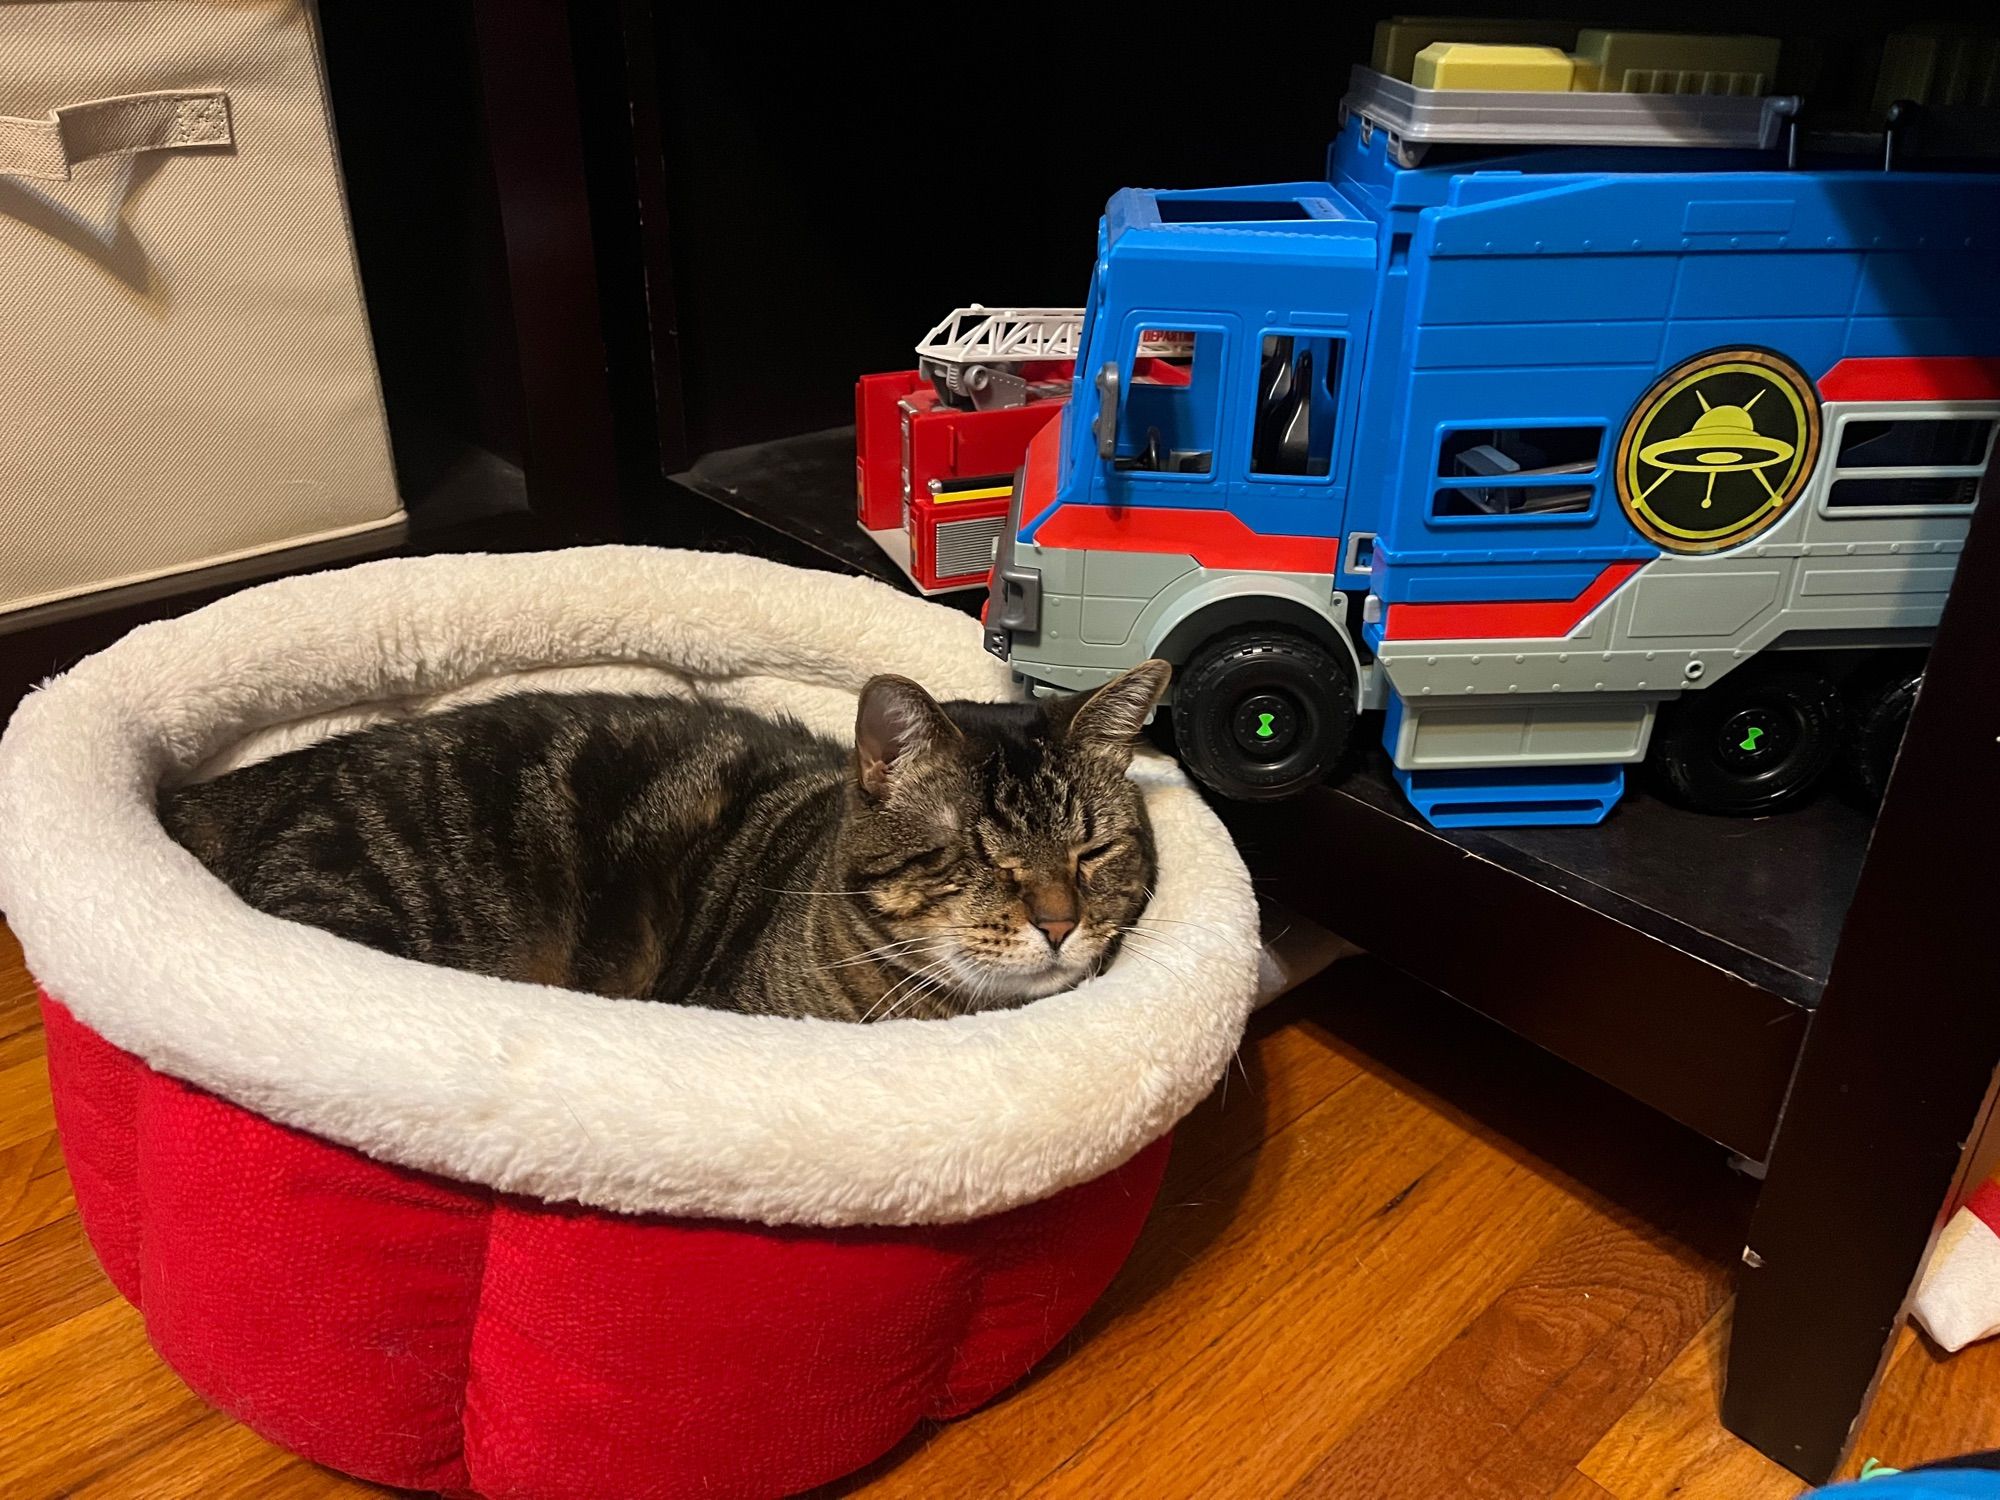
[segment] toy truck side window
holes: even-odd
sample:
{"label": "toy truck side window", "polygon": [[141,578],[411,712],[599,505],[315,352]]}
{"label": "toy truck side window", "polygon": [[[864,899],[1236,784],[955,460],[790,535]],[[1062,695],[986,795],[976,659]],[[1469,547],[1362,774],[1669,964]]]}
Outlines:
{"label": "toy truck side window", "polygon": [[1268,330],[1263,336],[1258,367],[1249,469],[1251,475],[1327,479],[1332,475],[1345,337]]}
{"label": "toy truck side window", "polygon": [[1218,329],[1184,330],[1152,328],[1138,330],[1120,410],[1114,467],[1120,471],[1198,478],[1213,474],[1224,360],[1223,335]]}
{"label": "toy truck side window", "polygon": [[1833,442],[1834,458],[1822,508],[1832,518],[1896,515],[1965,513],[1972,508],[1992,454],[2000,409],[1989,408],[1970,412],[1958,410],[1909,415],[1897,413],[1851,413],[1841,416]]}
{"label": "toy truck side window", "polygon": [[1599,492],[1606,430],[1602,424],[1556,426],[1470,426],[1446,428],[1441,434],[1432,484],[1430,519],[1440,523],[1474,523],[1498,521],[1574,521],[1591,515]]}

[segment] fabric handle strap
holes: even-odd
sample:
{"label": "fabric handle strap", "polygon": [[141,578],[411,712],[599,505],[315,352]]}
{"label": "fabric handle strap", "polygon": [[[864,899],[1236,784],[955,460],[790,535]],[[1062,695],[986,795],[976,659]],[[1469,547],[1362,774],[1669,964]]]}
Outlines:
{"label": "fabric handle strap", "polygon": [[0,174],[62,182],[70,179],[74,167],[90,160],[164,150],[233,145],[228,94],[221,92],[173,92],[137,94],[83,102],[59,108],[40,120],[0,116]]}

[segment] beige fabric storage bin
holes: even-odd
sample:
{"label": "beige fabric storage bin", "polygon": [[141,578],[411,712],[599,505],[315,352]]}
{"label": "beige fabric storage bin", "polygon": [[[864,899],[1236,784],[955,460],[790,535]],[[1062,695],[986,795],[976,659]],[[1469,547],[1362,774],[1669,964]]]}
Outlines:
{"label": "beige fabric storage bin", "polygon": [[339,176],[313,10],[296,0],[0,0],[0,632],[74,608],[96,593],[225,565],[247,574],[278,566],[268,555],[297,547],[328,555],[380,549],[404,526]]}

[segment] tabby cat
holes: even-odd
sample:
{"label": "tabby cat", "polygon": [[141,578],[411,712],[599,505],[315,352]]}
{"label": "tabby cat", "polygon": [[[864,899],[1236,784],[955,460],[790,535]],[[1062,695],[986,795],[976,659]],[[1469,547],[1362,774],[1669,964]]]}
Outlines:
{"label": "tabby cat", "polygon": [[415,960],[590,992],[743,1011],[857,1021],[945,1016],[1018,1004],[1072,987],[1108,965],[1148,898],[1155,862],[1143,801],[1126,775],[1135,737],[1169,682],[1168,664],[1149,660],[1093,693],[1042,704],[939,703],[908,678],[874,677],[860,695],[855,748],[844,748],[791,721],[685,698],[527,692],[344,735],[164,795],[159,808],[166,830],[254,908]]}

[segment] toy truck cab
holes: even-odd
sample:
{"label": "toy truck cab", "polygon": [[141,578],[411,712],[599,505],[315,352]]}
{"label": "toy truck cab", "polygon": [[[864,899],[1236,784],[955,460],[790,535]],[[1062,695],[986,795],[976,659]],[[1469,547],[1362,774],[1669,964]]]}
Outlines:
{"label": "toy truck cab", "polygon": [[1365,699],[1368,670],[1338,553],[1347,527],[1368,331],[1377,296],[1379,221],[1368,207],[1323,182],[1230,191],[1122,191],[1111,200],[1100,233],[1071,398],[1062,417],[1031,444],[998,550],[988,613],[988,645],[1033,683],[1054,689],[1088,689],[1152,654],[1183,667],[1176,701],[1210,706],[1200,725],[1178,725],[1215,743],[1205,774],[1246,795],[1323,773]]}

